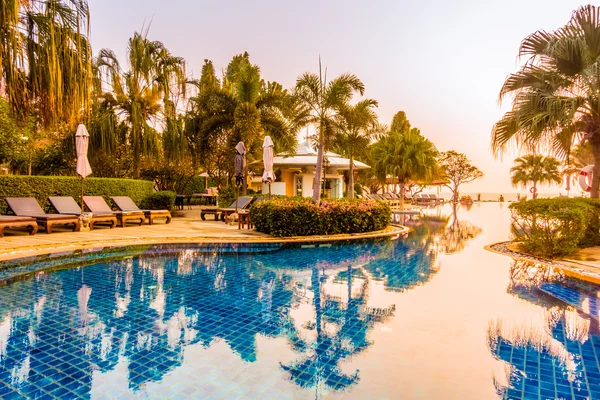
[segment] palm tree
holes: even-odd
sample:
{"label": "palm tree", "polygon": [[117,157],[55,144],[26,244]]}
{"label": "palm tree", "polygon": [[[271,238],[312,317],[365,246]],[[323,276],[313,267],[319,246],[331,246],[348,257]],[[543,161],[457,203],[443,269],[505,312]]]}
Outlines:
{"label": "palm tree", "polygon": [[598,37],[600,37],[600,8],[588,4],[576,10],[567,24],[555,31],[538,31],[525,38],[521,44],[519,54],[526,59],[519,71],[507,78],[500,92],[500,99],[510,95],[513,99],[512,110],[508,112],[494,125],[491,141],[494,152],[499,153],[513,146],[524,147],[530,150],[549,148],[559,155],[564,155],[573,144],[582,140],[589,141],[594,155],[594,165],[591,196],[596,198],[600,197],[600,76],[598,72],[600,65]]}
{"label": "palm tree", "polygon": [[[291,95],[277,82],[266,82],[261,79],[259,66],[250,63],[248,52],[234,57],[228,66],[226,75],[220,84],[216,78],[212,64],[207,60],[203,69],[203,76],[198,84],[199,94],[191,100],[192,106],[188,114],[186,129],[188,137],[192,137],[203,153],[210,153],[217,145],[222,150],[218,152],[212,152],[212,157],[224,151],[230,154],[237,142],[242,141],[246,144],[249,158],[262,156],[262,140],[265,134],[271,136],[278,151],[294,151],[297,144],[296,133],[301,126],[306,123],[302,117],[302,109],[291,99]],[[247,189],[247,180],[244,179],[243,194]]]}
{"label": "palm tree", "polygon": [[176,120],[174,103],[171,99],[171,90],[179,88],[179,93],[185,94],[185,64],[183,59],[171,55],[161,42],[148,40],[145,35],[136,32],[129,41],[128,50],[129,71],[123,72],[113,51],[104,48],[94,62],[101,81],[103,76],[108,76],[113,91],[102,94],[104,103],[112,108],[118,117],[125,122],[128,128],[127,141],[133,153],[134,178],[140,178],[141,156],[158,154],[160,138],[156,128],[161,127],[167,131],[175,129],[173,125]]}
{"label": "palm tree", "polygon": [[316,125],[317,129],[317,144],[318,148],[315,178],[315,189],[313,193],[313,200],[319,203],[321,196],[321,185],[323,165],[323,155],[335,133],[335,118],[341,108],[351,100],[356,91],[362,96],[364,92],[364,84],[355,75],[347,73],[341,75],[331,81],[327,81],[327,71],[323,71],[319,60],[319,74],[305,72],[297,79],[295,93],[300,103],[310,110],[307,121]]}
{"label": "palm tree", "polygon": [[436,159],[437,151],[433,144],[421,135],[419,129],[413,128],[406,133],[400,133],[393,130],[379,140],[373,147],[373,166],[375,175],[384,178],[388,175],[397,178],[400,185],[401,201],[401,208],[403,208],[404,202],[405,185],[412,179],[416,179],[427,180],[432,178],[438,169]]}
{"label": "palm tree", "polygon": [[35,114],[41,127],[45,128],[63,123],[74,124],[87,112],[89,106],[91,71],[91,48],[88,40],[89,14],[87,0],[48,0],[38,1],[12,0],[0,2],[0,88],[18,119],[22,121]]}
{"label": "palm tree", "polygon": [[532,186],[533,199],[537,198],[537,184],[548,184],[555,183],[559,184],[562,182],[561,173],[559,169],[560,163],[555,157],[547,157],[540,155],[527,155],[514,160],[515,164],[511,169],[512,176],[511,181],[514,187],[520,184],[525,188],[530,182]]}
{"label": "palm tree", "polygon": [[341,107],[337,116],[337,128],[335,140],[336,147],[340,149],[342,154],[347,155],[350,161],[349,170],[349,180],[347,193],[347,197],[351,199],[354,198],[354,157],[362,151],[367,149],[374,134],[377,130],[377,115],[373,109],[378,106],[377,100],[368,99],[364,99],[353,105],[345,105]]}

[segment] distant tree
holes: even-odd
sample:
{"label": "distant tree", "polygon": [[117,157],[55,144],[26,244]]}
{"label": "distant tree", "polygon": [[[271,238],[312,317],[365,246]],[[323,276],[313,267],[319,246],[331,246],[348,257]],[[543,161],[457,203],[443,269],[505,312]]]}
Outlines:
{"label": "distant tree", "polygon": [[473,182],[474,180],[482,178],[484,174],[476,167],[472,165],[469,159],[463,154],[452,150],[441,153],[438,158],[438,162],[446,179],[448,179],[450,182],[444,185],[453,192],[452,202],[459,202],[458,195],[460,185]]}
{"label": "distant tree", "polygon": [[527,59],[521,65],[520,70],[507,78],[500,92],[500,99],[509,96],[512,100],[512,109],[504,114],[503,118],[494,125],[491,141],[493,150],[497,153],[504,151],[512,146],[533,150],[551,150],[561,155],[575,143],[585,140],[590,142],[595,161],[592,180],[591,197],[600,198],[600,111],[600,78],[598,61],[600,29],[600,8],[590,5],[585,5],[576,10],[566,25],[554,31],[538,31],[525,38],[521,43],[519,55]]}
{"label": "distant tree", "polygon": [[315,186],[313,194],[313,200],[319,203],[321,196],[320,186],[323,174],[323,156],[329,141],[333,139],[335,132],[335,123],[334,119],[340,109],[352,99],[354,93],[358,92],[362,97],[364,93],[364,85],[360,79],[354,75],[349,73],[343,74],[330,81],[327,80],[326,69],[324,72],[319,61],[319,74],[305,72],[297,79],[295,91],[295,95],[300,104],[310,111],[307,121],[317,126],[317,143],[318,151],[315,178]]}
{"label": "distant tree", "polygon": [[554,183],[559,184],[562,182],[561,173],[559,169],[560,163],[555,157],[547,157],[540,155],[526,155],[514,160],[515,165],[511,169],[512,176],[511,181],[513,186],[520,185],[525,188],[530,184],[532,184],[533,199],[537,198],[537,184],[549,184]]}
{"label": "distant tree", "polygon": [[404,111],[398,111],[393,117],[392,122],[390,126],[390,131],[401,133],[408,133],[411,128],[410,122],[408,120]]}
{"label": "distant tree", "polygon": [[378,105],[377,101],[370,99],[364,99],[353,105],[345,105],[340,108],[336,121],[335,147],[340,149],[340,152],[348,157],[350,163],[349,168],[347,198],[354,198],[354,161],[356,156],[364,152],[368,147],[372,137],[377,130],[377,115],[373,109]]}
{"label": "distant tree", "polygon": [[376,176],[385,178],[388,175],[395,177],[400,185],[401,201],[401,208],[403,208],[405,187],[409,180],[414,179],[428,180],[435,174],[437,166],[436,155],[437,157],[437,151],[432,143],[421,135],[420,131],[416,128],[412,128],[408,133],[400,133],[395,131],[391,131],[380,139],[373,147],[373,159],[374,163],[373,168]]}

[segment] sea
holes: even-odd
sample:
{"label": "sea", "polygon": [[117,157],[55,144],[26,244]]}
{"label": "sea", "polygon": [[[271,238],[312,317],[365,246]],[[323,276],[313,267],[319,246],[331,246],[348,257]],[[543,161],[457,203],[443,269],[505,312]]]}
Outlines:
{"label": "sea", "polygon": [[[460,193],[460,196],[468,195],[477,202],[479,194],[481,197],[481,201],[500,201],[500,196],[504,196],[504,201],[509,202],[516,201],[520,198],[532,199],[532,194],[524,191],[520,193],[514,192],[506,193],[476,193],[468,192]],[[567,196],[567,192],[563,191],[562,193],[556,192],[541,192],[538,194],[538,198],[550,198],[562,196]],[[442,192],[439,196],[447,200],[451,199],[452,194],[448,192]],[[582,193],[578,191],[570,191],[569,197],[581,197]],[[436,191],[426,191],[423,193],[429,193],[436,194]]]}

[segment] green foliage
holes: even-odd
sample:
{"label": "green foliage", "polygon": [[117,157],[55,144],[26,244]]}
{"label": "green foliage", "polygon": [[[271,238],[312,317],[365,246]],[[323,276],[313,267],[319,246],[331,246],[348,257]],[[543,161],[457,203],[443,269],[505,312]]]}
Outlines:
{"label": "green foliage", "polygon": [[[81,179],[77,177],[34,176],[8,176],[0,176],[0,198],[11,197],[35,197],[43,208],[49,208],[48,196],[73,196],[79,203],[81,194]],[[152,182],[140,180],[100,178],[87,178],[84,183],[85,195],[102,195],[109,201],[111,196],[129,196],[137,204],[153,192]],[[7,210],[5,202],[0,202],[0,212],[4,214]]]}
{"label": "green foliage", "polygon": [[277,198],[270,200],[264,200],[253,204],[250,211],[252,220],[257,231],[269,234],[276,237],[323,235],[360,233],[375,231],[383,229],[391,223],[391,210],[387,204],[371,200],[331,200],[323,201],[318,204],[307,198]]}
{"label": "green foliage", "polygon": [[[580,141],[582,136],[588,139],[596,159],[600,158],[600,118],[597,111],[600,103],[600,75],[598,71],[598,37],[600,37],[600,8],[592,5],[585,5],[574,11],[566,24],[554,31],[539,30],[526,37],[521,43],[519,51],[520,61],[518,71],[508,76],[500,92],[500,99],[507,97],[512,100],[512,107],[494,126],[491,139],[492,149],[496,154],[518,148],[526,148],[536,150],[541,153],[546,153],[550,150],[560,156],[566,156],[574,144]],[[591,197],[600,197],[600,163],[596,163],[594,168]]]}
{"label": "green foliage", "polygon": [[[218,201],[218,205],[222,207],[227,207],[231,204],[232,204],[235,199],[236,194],[235,189],[235,187],[231,186],[226,186],[219,189],[217,201]],[[241,193],[241,187],[239,190]]]}
{"label": "green foliage", "polygon": [[572,198],[556,198],[552,199],[540,199],[511,203],[510,208],[512,217],[511,230],[516,241],[520,242],[521,247],[526,251],[532,254],[553,258],[573,254],[578,248],[600,245],[600,201],[594,199]]}
{"label": "green foliage", "polygon": [[201,193],[204,191],[205,187],[205,178],[200,176],[193,176],[188,182],[184,189],[182,194],[187,195],[189,195],[197,193]]}
{"label": "green foliage", "polygon": [[[553,183],[559,184],[563,181],[559,169],[560,162],[555,158],[532,154],[517,158],[514,162],[516,164],[511,169],[511,181],[514,187],[520,184],[525,189],[530,182],[535,189],[539,183],[543,184],[546,183],[550,184]],[[537,196],[537,192],[532,195],[535,199]]]}
{"label": "green foliage", "polygon": [[380,182],[385,182],[387,175],[390,175],[398,180],[402,191],[404,191],[404,186],[411,180],[420,180],[426,182],[433,179],[438,169],[436,157],[437,151],[434,145],[427,139],[421,135],[420,130],[416,128],[412,128],[408,131],[402,132],[391,131],[386,134],[376,143],[372,146],[373,170],[374,174]]}
{"label": "green foliage", "polygon": [[[295,95],[305,118],[305,122],[313,123],[317,129],[318,158],[316,167],[315,182],[322,182],[323,162],[323,153],[330,149],[331,141],[335,137],[336,117],[340,109],[346,105],[352,100],[354,93],[364,94],[365,88],[363,82],[355,75],[347,73],[341,75],[330,81],[326,81],[327,73],[323,71],[319,59],[319,73],[305,73],[298,77],[295,89]],[[321,190],[315,190],[313,196],[315,202],[319,202],[321,195]]]}
{"label": "green foliage", "polygon": [[445,185],[453,191],[453,201],[457,201],[459,189],[462,184],[470,183],[483,177],[483,173],[476,167],[472,165],[469,159],[463,154],[452,150],[439,154],[438,162],[446,179],[450,181],[453,185],[447,184]]}
{"label": "green foliage", "polygon": [[139,208],[146,210],[169,210],[169,211],[173,208],[176,196],[176,193],[169,191],[159,191],[149,195],[144,198],[140,204]]}

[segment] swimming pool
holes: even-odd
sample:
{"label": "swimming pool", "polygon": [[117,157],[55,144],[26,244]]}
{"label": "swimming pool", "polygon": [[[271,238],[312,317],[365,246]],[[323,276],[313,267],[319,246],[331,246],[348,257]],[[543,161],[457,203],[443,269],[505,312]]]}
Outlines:
{"label": "swimming pool", "polygon": [[593,316],[599,287],[568,281],[539,266],[523,263],[483,250],[484,245],[508,238],[508,211],[497,204],[483,204],[458,210],[457,219],[450,208],[432,210],[428,219],[412,223],[415,231],[405,239],[354,244],[293,247],[274,245],[248,246],[147,246],[58,255],[20,261],[15,268],[0,266],[5,285],[0,288],[0,398],[258,398],[262,399],[301,398],[600,398],[600,324]]}

